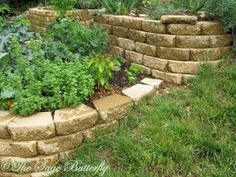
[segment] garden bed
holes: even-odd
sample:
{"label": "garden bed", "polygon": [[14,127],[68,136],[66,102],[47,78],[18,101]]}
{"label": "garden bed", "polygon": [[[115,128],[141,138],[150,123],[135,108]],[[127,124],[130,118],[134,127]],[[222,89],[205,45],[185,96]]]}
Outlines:
{"label": "garden bed", "polygon": [[131,109],[134,103],[153,93],[159,88],[162,83],[161,80],[150,79],[146,79],[142,80],[142,84],[138,84],[122,91],[124,95],[114,94],[92,101],[93,107],[90,107],[83,104],[74,108],[61,109],[54,112],[41,112],[28,117],[21,117],[10,113],[6,111],[0,111],[0,164],[4,164],[10,160],[13,166],[25,163],[28,170],[26,171],[7,171],[10,169],[5,169],[5,172],[0,172],[1,177],[12,175],[17,176],[21,176],[14,173],[22,173],[26,176],[32,177],[38,174],[46,175],[46,169],[36,169],[35,165],[40,162],[44,162],[48,166],[54,167],[57,162],[63,162],[70,154],[74,152],[75,148],[86,140],[86,139],[95,137],[98,132],[112,130],[118,126],[119,120],[125,118],[129,109]]}

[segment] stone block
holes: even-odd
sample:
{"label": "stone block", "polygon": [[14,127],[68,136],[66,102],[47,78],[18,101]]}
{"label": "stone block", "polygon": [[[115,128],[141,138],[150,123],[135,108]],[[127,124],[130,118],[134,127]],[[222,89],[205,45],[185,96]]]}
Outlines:
{"label": "stone block", "polygon": [[129,97],[134,101],[136,102],[139,101],[149,95],[155,90],[154,86],[147,85],[141,84],[137,84],[133,86],[122,91],[123,94]]}
{"label": "stone block", "polygon": [[210,37],[208,36],[176,36],[176,47],[183,48],[208,48],[210,45]]}
{"label": "stone block", "polygon": [[109,34],[112,34],[112,28],[113,30],[112,25],[105,24],[99,23],[98,26]]}
{"label": "stone block", "polygon": [[138,64],[142,64],[143,62],[143,54],[138,53],[133,51],[126,50],[125,52],[125,56],[126,60],[130,61],[131,62],[137,63]]}
{"label": "stone block", "polygon": [[73,149],[74,149],[83,142],[83,136],[81,132],[77,133],[71,134],[70,135],[60,136],[55,137],[51,139],[38,141],[37,143],[37,147],[39,154],[44,155],[55,154],[61,152],[67,151]]}
{"label": "stone block", "polygon": [[198,74],[199,70],[200,64],[199,62],[189,62],[191,61],[186,62],[178,61],[169,61],[168,68],[169,71],[174,73],[191,74],[196,74],[194,75]]}
{"label": "stone block", "polygon": [[194,25],[188,24],[171,24],[167,25],[167,32],[174,35],[200,35],[201,33],[201,24],[198,23]]}
{"label": "stone block", "polygon": [[124,16],[112,15],[109,17],[109,24],[115,26],[123,27],[124,25]]}
{"label": "stone block", "polygon": [[137,52],[145,55],[152,56],[156,56],[156,46],[151,45],[143,43],[137,42],[136,44],[136,48],[135,48]]}
{"label": "stone block", "polygon": [[116,46],[118,45],[118,37],[117,37],[113,35],[109,35],[109,45]]}
{"label": "stone block", "polygon": [[167,67],[168,61],[169,60],[159,59],[161,58],[152,57],[144,55],[143,62],[144,65],[151,68],[163,71],[165,71]]}
{"label": "stone block", "polygon": [[118,38],[118,46],[124,49],[129,50],[134,50],[135,48],[135,42],[131,40],[123,38]]}
{"label": "stone block", "polygon": [[0,111],[0,138],[5,139],[9,139],[10,137],[9,132],[8,134],[7,126],[15,117],[14,115],[7,111]]}
{"label": "stone block", "polygon": [[129,29],[128,34],[128,38],[134,41],[141,42],[146,42],[146,37],[147,33],[142,31],[140,31]]}
{"label": "stone block", "polygon": [[211,48],[207,49],[191,49],[190,54],[191,52],[191,56],[190,57],[192,61],[202,61],[213,60],[217,60],[221,58],[222,56],[221,52],[221,48]]}
{"label": "stone block", "polygon": [[103,14],[103,15],[98,16],[94,18],[94,21],[98,23],[108,24],[109,23],[109,19],[111,15],[107,14]]}
{"label": "stone block", "polygon": [[154,86],[156,88],[154,89],[159,89],[160,86],[163,82],[163,80],[156,79],[150,78],[143,78],[145,79],[141,80],[141,83],[148,85]]}
{"label": "stone block", "polygon": [[176,60],[186,61],[190,59],[190,50],[188,49],[172,48],[162,47],[158,47],[157,50],[157,56],[163,59]]}
{"label": "stone block", "polygon": [[124,27],[131,29],[140,30],[142,29],[142,24],[143,18],[133,17],[129,16],[125,16],[123,19]]}
{"label": "stone block", "polygon": [[221,47],[230,46],[232,43],[232,36],[230,35],[214,35],[210,36],[210,47]]}
{"label": "stone block", "polygon": [[164,34],[166,33],[166,25],[162,23],[160,22],[162,21],[152,20],[143,20],[142,25],[142,29],[147,32],[157,33]]}
{"label": "stone block", "polygon": [[83,104],[74,108],[69,108],[58,110],[55,111],[54,117],[54,121],[56,128],[56,133],[59,135],[66,135],[80,131],[91,127],[95,125],[97,121],[98,117],[96,110],[93,109]]}
{"label": "stone block", "polygon": [[152,75],[154,78],[161,79],[168,82],[178,84],[182,84],[182,74],[168,73],[156,70],[152,70]]}
{"label": "stone block", "polygon": [[200,32],[204,35],[217,35],[226,33],[224,31],[224,30],[223,26],[220,23],[212,21],[203,21],[198,23],[201,24],[202,32]]}
{"label": "stone block", "polygon": [[17,116],[16,118],[7,125],[7,127],[12,139],[22,141],[38,140],[42,139],[46,139],[54,137],[56,133],[55,132],[55,128],[53,120],[51,114],[51,112],[41,112],[31,116],[24,118],[26,117],[21,117]]}
{"label": "stone block", "polygon": [[19,142],[10,140],[6,140],[0,139],[0,156],[6,156],[23,157],[32,157],[37,155],[36,141],[25,141]]}
{"label": "stone block", "polygon": [[152,45],[159,46],[170,47],[175,46],[175,37],[177,36],[173,35],[167,35],[161,34],[147,33],[147,43]]}
{"label": "stone block", "polygon": [[98,100],[93,101],[93,104],[97,111],[98,111],[99,117],[101,122],[112,122],[110,121],[121,119],[126,117],[127,116],[127,112],[130,106],[132,106],[132,101],[129,97],[123,96],[117,94],[113,94],[113,95],[108,96]]}
{"label": "stone block", "polygon": [[114,33],[112,33],[114,36],[126,38],[127,37],[128,29],[126,28],[121,27],[113,26],[112,31]]}
{"label": "stone block", "polygon": [[125,50],[122,48],[115,46],[110,46],[109,49],[109,53],[113,55],[113,56],[117,56],[124,57]]}
{"label": "stone block", "polygon": [[196,24],[197,20],[197,16],[183,15],[164,15],[162,16],[161,17],[161,21],[162,23],[173,24]]}

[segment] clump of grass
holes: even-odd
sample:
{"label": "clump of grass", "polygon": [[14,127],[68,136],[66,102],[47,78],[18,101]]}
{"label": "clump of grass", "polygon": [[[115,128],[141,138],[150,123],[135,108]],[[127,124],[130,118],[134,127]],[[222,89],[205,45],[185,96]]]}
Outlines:
{"label": "clump of grass", "polygon": [[[150,177],[163,176],[234,176],[236,172],[236,141],[235,137],[236,125],[236,64],[229,64],[226,62],[216,69],[206,65],[201,67],[200,76],[190,81],[190,90],[175,89],[169,94],[156,97],[141,104],[137,105],[136,110],[130,113],[129,118],[121,123],[121,125],[117,132],[110,134],[102,135],[97,139],[93,141],[87,142],[78,148],[72,159],[79,160],[84,164],[96,164],[105,160],[110,169],[106,172],[104,176],[113,177],[123,176],[132,177],[141,177],[146,176]],[[63,176],[67,177],[80,176],[93,176],[89,173],[63,172]]]}

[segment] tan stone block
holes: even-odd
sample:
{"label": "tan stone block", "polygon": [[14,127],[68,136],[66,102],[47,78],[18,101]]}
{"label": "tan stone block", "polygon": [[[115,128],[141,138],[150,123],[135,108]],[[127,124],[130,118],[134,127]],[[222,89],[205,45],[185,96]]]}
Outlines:
{"label": "tan stone block", "polygon": [[158,33],[165,34],[166,32],[166,25],[162,23],[160,22],[162,21],[152,20],[143,20],[142,25],[142,29],[145,31],[154,33]]}
{"label": "tan stone block", "polygon": [[170,47],[175,46],[175,37],[177,36],[173,35],[167,35],[161,34],[147,33],[147,43],[152,45],[159,46]]}
{"label": "tan stone block", "polygon": [[109,34],[112,34],[112,28],[113,30],[112,25],[104,24],[100,23],[97,25]]}
{"label": "tan stone block", "polygon": [[168,82],[178,84],[182,84],[182,74],[180,74],[168,73],[156,70],[152,70],[152,75],[154,78],[161,79]]}
{"label": "tan stone block", "polygon": [[117,37],[113,35],[109,35],[109,45],[116,46],[118,45],[118,37]]}
{"label": "tan stone block", "polygon": [[135,41],[142,42],[146,42],[146,38],[147,34],[146,32],[140,31],[129,29],[128,34],[128,38]]}
{"label": "tan stone block", "polygon": [[118,56],[123,57],[124,56],[125,50],[122,48],[115,46],[110,46],[109,49],[109,53],[113,55],[114,56]]}
{"label": "tan stone block", "polygon": [[94,21],[98,23],[102,23],[107,24],[109,23],[109,19],[111,15],[107,14],[102,14],[104,15],[100,15],[94,18]]}
{"label": "tan stone block", "polygon": [[212,35],[223,34],[225,33],[224,30],[223,26],[220,23],[212,21],[203,21],[198,23],[201,24],[202,32],[203,35]]}
{"label": "tan stone block", "polygon": [[54,117],[54,121],[56,128],[56,133],[59,135],[66,135],[80,131],[91,127],[95,125],[97,121],[98,117],[96,110],[93,109],[83,104],[74,108],[70,108],[58,110],[55,111]]}
{"label": "tan stone block", "polygon": [[124,27],[124,16],[112,15],[109,17],[109,24],[115,26]]}
{"label": "tan stone block", "polygon": [[128,33],[128,29],[126,28],[121,27],[113,26],[112,31],[112,33],[114,36],[126,38]]}
{"label": "tan stone block", "polygon": [[[55,167],[57,162],[58,162],[58,155],[50,155],[48,156],[38,156],[30,158],[14,157],[6,156],[8,157],[0,157],[0,165],[6,164],[6,163],[10,164],[15,167],[15,171],[13,172],[22,172],[26,173],[39,172],[42,170],[42,165],[46,166],[47,167]],[[20,169],[25,171],[18,171],[17,165],[22,165],[22,164],[26,166],[26,168]]]}
{"label": "tan stone block", "polygon": [[199,62],[192,62],[188,61],[190,62],[174,61],[169,61],[168,68],[169,71],[174,73],[189,74],[196,74],[194,75],[198,74],[199,70],[200,64]]}
{"label": "tan stone block", "polygon": [[156,56],[156,46],[151,45],[143,43],[137,42],[136,44],[136,48],[135,48],[137,52],[142,54],[152,56]]}
{"label": "tan stone block", "polygon": [[167,25],[167,29],[168,33],[176,35],[197,35],[201,34],[201,24],[198,23],[194,25],[188,24],[171,24]]}
{"label": "tan stone block", "polygon": [[38,153],[37,154],[36,142],[34,141],[27,141],[19,142],[10,140],[6,140],[0,139],[0,156],[7,156],[24,157],[32,157],[37,155]]}
{"label": "tan stone block", "polygon": [[185,61],[190,59],[190,50],[188,49],[172,48],[162,47],[158,47],[157,50],[157,56],[163,59],[176,60],[178,60]]}
{"label": "tan stone block", "polygon": [[130,50],[134,50],[135,48],[135,42],[131,40],[123,38],[118,38],[118,46],[125,49]]}
{"label": "tan stone block", "polygon": [[137,30],[141,30],[142,28],[142,24],[143,18],[133,17],[129,16],[125,16],[123,19],[124,27]]}
{"label": "tan stone block", "polygon": [[111,95],[98,100],[93,101],[93,104],[97,111],[98,111],[100,120],[102,122],[110,122],[114,120],[125,118],[127,116],[127,112],[130,107],[131,105],[132,107],[132,100],[129,98],[125,96],[117,95],[119,94],[113,94],[115,95]]}
{"label": "tan stone block", "polygon": [[191,60],[196,61],[202,61],[206,60],[204,61],[211,60],[217,60],[221,58],[222,56],[221,52],[221,48],[210,48],[208,49],[191,49],[190,54],[191,52],[191,57],[190,55]]}
{"label": "tan stone block", "polygon": [[0,138],[6,139],[10,138],[10,136],[7,129],[7,125],[16,117],[14,115],[7,111],[0,111]]}
{"label": "tan stone block", "polygon": [[176,47],[185,48],[208,48],[210,44],[210,40],[209,36],[176,36]]}
{"label": "tan stone block", "polygon": [[143,62],[143,54],[138,53],[133,51],[126,50],[125,52],[125,56],[126,60],[130,61],[131,62],[137,63],[138,64],[142,64]]}
{"label": "tan stone block", "polygon": [[213,47],[223,47],[228,46],[232,44],[232,36],[230,35],[213,35],[215,36],[210,36],[210,46]]}
{"label": "tan stone block", "polygon": [[135,102],[141,101],[142,100],[146,97],[150,95],[154,92],[155,88],[154,86],[142,84],[137,84],[133,86],[123,90],[122,91],[123,94],[129,97]]}
{"label": "tan stone block", "polygon": [[172,24],[170,23],[177,24],[196,24],[197,20],[197,16],[183,15],[164,15],[162,16],[161,17],[161,22],[163,23]]}
{"label": "tan stone block", "polygon": [[98,135],[102,133],[104,133],[112,131],[118,128],[119,126],[119,124],[117,120],[103,124],[99,124],[94,127],[90,129],[85,130],[84,132],[83,130],[83,135],[85,140],[92,139],[93,139]]}
{"label": "tan stone block", "polygon": [[20,174],[8,172],[1,172],[0,170],[0,176],[3,177],[31,177],[31,174]]}
{"label": "tan stone block", "polygon": [[151,75],[151,68],[138,64],[134,63],[132,63],[132,65],[140,67],[142,69],[142,73],[146,75]]}
{"label": "tan stone block", "polygon": [[164,71],[166,70],[168,62],[168,60],[161,59],[154,57],[152,57],[144,55],[143,64],[148,67],[159,70]]}
{"label": "tan stone block", "polygon": [[12,139],[17,140],[23,141],[34,140],[47,139],[55,136],[55,128],[53,120],[50,112],[41,112],[25,118],[17,116],[17,118],[16,118],[7,125],[7,127]]}
{"label": "tan stone block", "polygon": [[58,136],[54,138],[46,140],[42,140],[37,142],[37,146],[39,154],[44,155],[54,154],[57,153],[67,151],[73,149],[74,149],[83,142],[83,136],[81,132],[77,133],[76,133],[68,135],[62,136]]}

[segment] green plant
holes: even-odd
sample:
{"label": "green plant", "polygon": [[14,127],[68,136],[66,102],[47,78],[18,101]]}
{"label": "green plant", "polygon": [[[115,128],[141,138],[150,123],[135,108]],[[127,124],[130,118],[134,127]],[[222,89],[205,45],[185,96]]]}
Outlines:
{"label": "green plant", "polygon": [[118,70],[120,66],[120,64],[119,59],[108,56],[104,56],[98,55],[100,56],[94,56],[90,58],[89,65],[90,69],[93,74],[95,79],[97,82],[98,86],[101,86],[108,90],[109,87],[109,81],[113,76],[114,72]]}
{"label": "green plant", "polygon": [[141,67],[137,65],[131,64],[128,69],[125,70],[126,76],[127,74],[129,84],[133,84],[137,82],[137,79],[138,75],[142,73],[143,71]]}
{"label": "green plant", "polygon": [[208,0],[172,0],[173,3],[175,7],[180,8],[181,8],[183,12],[188,12],[194,14],[196,13],[200,10],[202,10]]}
{"label": "green plant", "polygon": [[72,53],[77,53],[83,56],[87,56],[95,54],[101,54],[105,53],[107,47],[108,37],[106,33],[100,28],[96,26],[94,26],[88,29],[87,27],[81,24],[78,24],[78,22],[69,20],[64,20],[57,24],[56,24],[52,27],[50,32],[48,36],[50,38],[54,41],[64,43]]}
{"label": "green plant", "polygon": [[100,0],[102,4],[102,6],[106,9],[106,13],[108,13],[120,15],[125,15],[129,14],[134,10],[135,10],[140,2],[140,0]]}
{"label": "green plant", "polygon": [[10,56],[4,57],[0,62],[1,66],[0,73],[0,91],[1,95],[0,100],[0,109],[6,109],[18,114],[25,116],[41,111],[51,111],[57,109],[78,105],[86,100],[93,94],[95,82],[91,74],[87,62],[82,60],[82,59],[71,62],[64,62],[58,59],[51,61],[43,58],[43,55],[39,52],[41,46],[40,44],[31,42],[30,47],[32,55],[31,60],[25,55],[23,49],[15,37],[12,39]]}
{"label": "green plant", "polygon": [[10,13],[11,10],[8,4],[6,3],[2,3],[4,4],[0,4],[0,14]]}
{"label": "green plant", "polygon": [[77,0],[76,6],[74,7],[81,9],[97,9],[101,8],[101,2],[98,0]]}
{"label": "green plant", "polygon": [[207,13],[208,16],[213,19],[222,23],[225,28],[226,31],[231,31],[234,36],[234,43],[236,47],[236,36],[235,38],[236,32],[236,1],[234,0],[207,0],[206,5],[205,3],[204,9]]}
{"label": "green plant", "polygon": [[4,53],[6,53],[10,50],[11,40],[15,37],[21,43],[23,43],[31,38],[33,38],[35,35],[35,33],[31,32],[29,32],[27,27],[21,24],[20,25],[16,25],[11,22],[7,22],[0,26],[0,55]]}
{"label": "green plant", "polygon": [[60,17],[63,18],[66,16],[66,11],[71,10],[72,10],[77,2],[77,0],[51,0],[50,2],[59,13]]}

